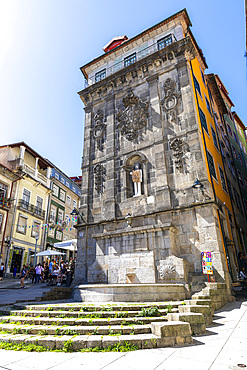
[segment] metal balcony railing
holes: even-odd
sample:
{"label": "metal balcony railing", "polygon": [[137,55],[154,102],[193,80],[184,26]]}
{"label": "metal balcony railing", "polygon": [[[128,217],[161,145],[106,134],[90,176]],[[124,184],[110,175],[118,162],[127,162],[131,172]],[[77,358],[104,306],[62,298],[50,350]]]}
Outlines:
{"label": "metal balcony railing", "polygon": [[114,64],[110,67],[106,68],[90,77],[84,81],[84,88],[94,84],[95,83],[100,81],[124,68],[128,67],[130,65],[135,63],[151,54],[155,53],[155,52],[164,48],[177,41],[174,34],[171,34],[156,42],[140,51],[133,53],[134,50],[130,51],[131,58],[128,60],[128,56],[119,62]]}
{"label": "metal balcony railing", "polygon": [[19,208],[20,208],[40,218],[44,219],[45,217],[45,211],[38,207],[33,205],[26,201],[22,199],[20,199],[18,204]]}

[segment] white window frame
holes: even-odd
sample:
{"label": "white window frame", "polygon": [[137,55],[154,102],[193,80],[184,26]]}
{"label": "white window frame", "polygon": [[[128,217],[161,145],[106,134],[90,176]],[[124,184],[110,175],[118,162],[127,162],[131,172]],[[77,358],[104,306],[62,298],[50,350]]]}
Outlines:
{"label": "white window frame", "polygon": [[[59,193],[59,187],[55,184],[53,184],[53,195],[57,197],[58,199]],[[56,191],[54,190],[57,189]]]}
{"label": "white window frame", "polygon": [[[60,189],[59,199],[65,202],[66,192],[62,189]],[[64,194],[63,195],[63,196],[60,195]]]}
{"label": "white window frame", "polygon": [[[71,203],[71,196],[67,194],[66,201],[70,206]],[[68,200],[69,198],[69,202]]]}

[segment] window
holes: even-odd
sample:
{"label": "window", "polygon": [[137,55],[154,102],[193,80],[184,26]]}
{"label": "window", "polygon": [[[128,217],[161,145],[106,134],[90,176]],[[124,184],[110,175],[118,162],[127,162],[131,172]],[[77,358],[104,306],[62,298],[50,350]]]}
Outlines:
{"label": "window", "polygon": [[244,168],[244,164],[243,159],[240,153],[239,152],[237,156],[239,161]]}
{"label": "window", "polygon": [[4,214],[0,213],[0,233],[1,233],[3,221],[3,215]]}
{"label": "window", "polygon": [[39,196],[37,196],[36,201],[35,213],[36,214],[41,216],[42,215],[42,211],[43,199]]}
{"label": "window", "polygon": [[26,234],[27,222],[27,218],[25,216],[21,215],[19,215],[17,227],[17,232],[24,234]]}
{"label": "window", "polygon": [[65,190],[64,192],[61,188],[60,190],[60,199],[65,202]]}
{"label": "window", "polygon": [[73,200],[73,208],[77,208],[77,201],[75,200]]}
{"label": "window", "polygon": [[238,143],[238,139],[236,134],[233,130],[233,135],[236,142],[237,143]]}
{"label": "window", "polygon": [[30,208],[29,207],[30,200],[31,194],[31,192],[26,189],[23,189],[22,203],[22,207],[26,209]]}
{"label": "window", "polygon": [[58,224],[61,225],[62,225],[63,221],[63,217],[64,213],[63,210],[59,209],[58,212]]}
{"label": "window", "polygon": [[70,185],[69,187],[69,182],[66,181],[66,185],[69,189]]}
{"label": "window", "polygon": [[208,162],[210,174],[217,180],[217,178],[215,168],[213,156],[207,151]]}
{"label": "window", "polygon": [[70,219],[69,215],[66,214],[65,217],[65,221],[67,226],[69,226]]}
{"label": "window", "polygon": [[63,179],[62,176],[60,180],[62,184],[66,184],[65,183],[64,177]]}
{"label": "window", "polygon": [[171,44],[172,44],[172,35],[169,35],[157,41],[158,50],[160,50]]}
{"label": "window", "polygon": [[95,82],[99,82],[100,81],[106,77],[106,69],[104,69],[100,71],[95,74]]}
{"label": "window", "polygon": [[241,212],[242,214],[243,212],[242,206],[239,195],[235,188],[233,188],[233,192],[234,192],[235,199],[237,206]]}
{"label": "window", "polygon": [[68,204],[71,204],[71,198],[68,194],[66,200]]}
{"label": "window", "polygon": [[35,220],[32,227],[31,236],[34,237],[39,236],[40,230],[40,223],[36,221]]}
{"label": "window", "polygon": [[208,92],[211,103],[213,101],[211,92],[209,88],[208,87]]}
{"label": "window", "polygon": [[136,53],[134,53],[129,56],[125,58],[124,59],[124,67],[126,67],[136,62]]}
{"label": "window", "polygon": [[242,175],[240,171],[238,170],[237,170],[239,181],[241,186],[244,186]]}
{"label": "window", "polygon": [[206,117],[205,115],[199,106],[199,112],[201,124],[203,128],[204,128],[207,133],[208,133],[208,129],[206,119]]}
{"label": "window", "polygon": [[204,74],[202,71],[203,70],[199,70],[201,71],[201,75],[204,85],[206,85]]}
{"label": "window", "polygon": [[231,128],[229,124],[227,124],[227,129],[229,134],[232,136],[232,132]]}
{"label": "window", "polygon": [[221,182],[223,190],[227,193],[228,193],[225,179],[224,173],[221,167],[219,165],[219,170]]}
{"label": "window", "polygon": [[211,125],[211,130],[213,138],[214,146],[215,146],[218,151],[219,149],[217,138],[216,133],[212,126]]}
{"label": "window", "polygon": [[7,196],[7,194],[8,186],[0,182],[0,198],[6,198]]}
{"label": "window", "polygon": [[212,113],[211,109],[210,104],[206,96],[205,95],[206,105],[208,110],[211,115],[212,115]]}
{"label": "window", "polygon": [[62,241],[62,232],[58,230],[56,232],[56,239]]}
{"label": "window", "polygon": [[50,222],[55,223],[56,221],[56,215],[57,209],[56,207],[52,205],[50,211]]}
{"label": "window", "polygon": [[237,159],[237,153],[235,148],[232,144],[232,150],[234,158]]}
{"label": "window", "polygon": [[54,238],[55,233],[55,229],[53,228],[49,228],[48,232],[48,236],[52,238]]}
{"label": "window", "polygon": [[55,178],[58,180],[59,180],[59,176],[56,172],[55,174]]}
{"label": "window", "polygon": [[53,194],[57,197],[58,197],[59,189],[57,185],[53,184]]}
{"label": "window", "polygon": [[198,92],[200,95],[201,97],[201,92],[200,85],[195,76],[194,75],[193,73],[193,77],[195,88]]}

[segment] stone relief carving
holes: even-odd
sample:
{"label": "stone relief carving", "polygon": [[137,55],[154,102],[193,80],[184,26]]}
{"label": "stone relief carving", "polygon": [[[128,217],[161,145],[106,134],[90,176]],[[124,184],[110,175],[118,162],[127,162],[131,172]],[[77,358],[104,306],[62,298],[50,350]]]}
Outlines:
{"label": "stone relief carving", "polygon": [[159,270],[159,275],[160,279],[164,280],[171,279],[175,278],[176,272],[175,266],[173,265],[163,265],[165,266],[161,266]]}
{"label": "stone relief carving", "polygon": [[92,272],[92,281],[95,282],[106,282],[107,280],[107,276],[105,272],[101,270],[95,270],[93,271]]}
{"label": "stone relief carving", "polygon": [[101,110],[97,110],[99,111],[94,115],[95,126],[93,130],[93,136],[97,144],[98,149],[102,149],[102,145],[105,138],[106,126],[105,122],[104,124],[103,112]]}
{"label": "stone relief carving", "polygon": [[126,97],[122,100],[125,107],[124,111],[119,110],[117,114],[117,119],[119,122],[118,127],[120,130],[122,135],[124,135],[128,140],[132,141],[138,138],[142,129],[146,127],[148,116],[149,118],[148,110],[149,106],[148,102],[144,103],[138,97],[134,95],[132,89],[129,89]]}
{"label": "stone relief carving", "polygon": [[161,101],[162,106],[164,111],[167,113],[167,117],[168,121],[173,122],[175,122],[177,117],[176,108],[178,104],[179,93],[178,95],[176,92],[176,83],[171,78],[167,78],[165,82],[163,87],[164,89],[164,97]]}
{"label": "stone relief carving", "polygon": [[172,151],[173,149],[174,162],[177,169],[178,169],[182,168],[183,164],[183,158],[184,154],[183,150],[184,142],[183,140],[179,138],[176,138],[170,141],[170,147]]}
{"label": "stone relief carving", "polygon": [[103,165],[99,164],[97,164],[96,166],[95,164],[94,170],[95,184],[95,188],[98,193],[103,193],[104,187],[103,182],[104,184],[105,178],[105,169]]}

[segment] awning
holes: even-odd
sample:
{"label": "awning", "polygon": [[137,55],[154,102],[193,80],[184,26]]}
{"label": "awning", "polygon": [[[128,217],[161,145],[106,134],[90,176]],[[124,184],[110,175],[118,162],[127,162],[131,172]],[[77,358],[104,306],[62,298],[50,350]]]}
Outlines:
{"label": "awning", "polygon": [[[51,249],[40,252],[36,254],[36,257],[43,256],[52,256],[63,255],[67,253],[63,253],[58,251],[50,250]],[[33,254],[32,257],[34,256]]]}
{"label": "awning", "polygon": [[69,240],[57,243],[54,243],[54,247],[56,248],[68,250],[72,251],[76,251],[77,249],[77,239],[72,239],[70,240]]}

